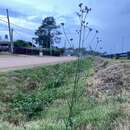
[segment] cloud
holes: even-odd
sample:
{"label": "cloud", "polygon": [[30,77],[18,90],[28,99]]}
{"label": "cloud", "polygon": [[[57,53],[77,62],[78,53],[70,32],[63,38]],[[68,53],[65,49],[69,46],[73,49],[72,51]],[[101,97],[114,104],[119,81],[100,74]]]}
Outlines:
{"label": "cloud", "polygon": [[[66,28],[66,30],[69,30],[68,35],[70,31],[70,33],[74,33],[74,37],[76,40],[77,36],[74,31],[78,28],[78,20],[76,17],[75,13],[78,9],[78,4],[81,2],[87,3],[88,6],[92,8],[92,12],[90,13],[88,17],[88,21],[90,25],[91,26],[99,30],[100,30],[100,36],[103,40],[102,46],[104,47],[104,51],[108,51],[111,52],[116,51],[116,48],[118,52],[119,51],[121,50],[121,37],[125,37],[125,43],[130,43],[129,33],[130,35],[130,27],[129,25],[130,21],[129,17],[130,13],[130,6],[129,8],[130,3],[129,0],[98,0],[100,1],[94,0],[87,0],[89,1],[83,0],[43,0],[31,0],[3,0],[5,1],[1,1],[0,9],[1,8],[8,8],[10,13],[11,18],[11,22],[24,27],[25,29],[21,29],[14,26],[13,27],[17,30],[15,31],[20,31],[22,30],[21,35],[25,36],[26,38],[33,36],[33,34],[35,30],[41,23],[42,19],[43,19],[47,16],[55,16],[56,20],[58,24],[61,22],[65,22]],[[2,10],[0,10],[0,14],[3,16],[6,16],[6,13]],[[125,50],[130,50],[130,45],[126,44],[125,46]],[[118,44],[115,46],[118,46],[113,48],[114,44]],[[96,46],[94,42],[92,46]],[[28,33],[29,37],[26,37]],[[26,34],[23,33],[26,32]],[[4,25],[3,28],[5,27]]]}
{"label": "cloud", "polygon": [[121,14],[124,15],[130,15],[130,2],[127,2],[123,7],[121,11]]}

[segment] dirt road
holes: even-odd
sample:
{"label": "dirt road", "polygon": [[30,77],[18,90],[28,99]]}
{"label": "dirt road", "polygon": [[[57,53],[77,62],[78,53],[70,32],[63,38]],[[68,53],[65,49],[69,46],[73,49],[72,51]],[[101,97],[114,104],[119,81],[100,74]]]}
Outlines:
{"label": "dirt road", "polygon": [[19,69],[30,68],[43,65],[53,64],[67,62],[71,61],[76,60],[76,57],[58,57],[42,56],[44,57],[33,56],[17,55],[0,55],[0,70],[1,72],[4,71],[16,70]]}

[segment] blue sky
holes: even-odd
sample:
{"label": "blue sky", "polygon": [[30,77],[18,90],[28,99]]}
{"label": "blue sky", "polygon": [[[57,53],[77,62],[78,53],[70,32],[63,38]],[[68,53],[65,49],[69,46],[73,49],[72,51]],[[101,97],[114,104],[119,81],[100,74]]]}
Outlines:
{"label": "blue sky", "polygon": [[[20,28],[13,26],[14,30],[15,30],[14,35],[15,38],[20,38],[24,39],[29,40],[34,36],[34,33],[37,28],[40,24],[43,18],[47,16],[54,16],[56,19],[58,24],[61,22],[65,22],[68,33],[72,33],[72,37],[77,38],[77,36],[75,32],[75,30],[78,26],[78,21],[75,13],[78,9],[78,3],[83,2],[87,5],[92,8],[92,12],[89,15],[88,19],[89,25],[99,30],[100,31],[99,36],[101,37],[102,41],[101,45],[99,46],[103,47],[103,50],[109,52],[109,53],[116,52],[121,52],[122,50],[122,46],[124,51],[130,51],[130,24],[129,26],[130,20],[130,1],[128,0],[74,0],[0,0],[0,18],[6,20],[5,13],[4,9],[8,8],[10,12],[11,20],[11,22],[17,25],[19,25],[25,28]],[[0,30],[1,35],[5,33],[7,33],[7,28],[5,24],[6,23],[0,22]],[[91,45],[94,49],[96,42],[96,41],[94,41]],[[90,40],[91,42],[91,38],[90,36]],[[90,44],[89,42],[88,40],[88,44]]]}

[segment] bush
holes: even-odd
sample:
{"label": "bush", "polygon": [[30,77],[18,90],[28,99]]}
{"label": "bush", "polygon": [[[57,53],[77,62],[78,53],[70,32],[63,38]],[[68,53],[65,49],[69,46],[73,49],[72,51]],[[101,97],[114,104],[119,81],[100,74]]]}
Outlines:
{"label": "bush", "polygon": [[130,52],[128,52],[127,57],[129,60],[130,58]]}

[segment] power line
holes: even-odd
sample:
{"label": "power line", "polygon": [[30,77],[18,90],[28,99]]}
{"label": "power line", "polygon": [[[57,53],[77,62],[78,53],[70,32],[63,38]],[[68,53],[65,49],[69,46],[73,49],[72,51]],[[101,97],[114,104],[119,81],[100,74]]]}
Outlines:
{"label": "power line", "polygon": [[1,29],[0,31],[2,32],[3,31],[9,31],[6,29]]}
{"label": "power line", "polygon": [[0,18],[0,21],[7,23],[9,23],[7,21]]}
{"label": "power line", "polygon": [[[22,33],[25,33],[20,31],[16,30],[18,31],[14,30],[16,33],[22,36]],[[33,36],[32,35],[32,34],[27,33],[27,35]]]}
{"label": "power line", "polygon": [[[30,31],[35,31],[21,26],[13,23],[11,21],[11,24],[19,28]],[[7,23],[9,23],[7,21],[0,18],[0,21]]]}
{"label": "power line", "polygon": [[6,18],[6,16],[2,16],[4,17],[0,17],[1,19]]}
{"label": "power line", "polygon": [[[23,32],[27,29],[23,30],[22,31],[22,32],[19,30],[17,30],[18,33],[19,31],[20,35],[23,33],[25,33]],[[34,34],[29,34],[29,32],[27,32],[27,36],[28,35],[32,36]],[[0,19],[0,21],[2,21],[8,23],[7,21]],[[1,31],[6,31],[6,29],[2,29],[4,30],[0,30]],[[16,33],[16,28],[15,27],[15,31]],[[31,30],[31,32],[32,32],[32,31]]]}
{"label": "power line", "polygon": [[14,32],[20,36],[22,36],[21,33],[18,32],[14,30]]}

